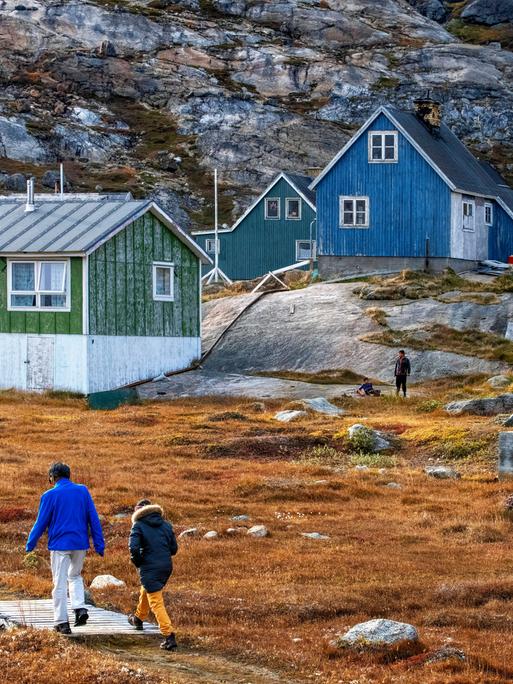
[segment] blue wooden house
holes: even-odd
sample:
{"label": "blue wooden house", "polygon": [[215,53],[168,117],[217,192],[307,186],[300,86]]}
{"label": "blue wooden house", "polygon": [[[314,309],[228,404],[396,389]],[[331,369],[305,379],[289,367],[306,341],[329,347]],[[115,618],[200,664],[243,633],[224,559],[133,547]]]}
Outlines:
{"label": "blue wooden house", "polygon": [[480,260],[493,259],[505,261],[513,254],[513,191],[491,165],[478,161],[442,120],[440,103],[427,99],[415,101],[415,112],[407,112],[390,107],[380,107],[315,180],[310,187],[316,191],[317,218],[317,251],[320,275],[326,277],[363,272],[426,268],[440,270],[449,266],[459,271],[474,267]]}
{"label": "blue wooden house", "polygon": [[[287,173],[280,173],[231,228],[218,230],[219,248],[219,267],[231,280],[251,280],[277,269],[289,266],[310,258],[311,250],[315,254],[315,193],[308,188],[312,181],[310,177]],[[213,258],[215,250],[215,239],[213,230],[192,232],[192,236],[203,250]],[[208,271],[208,266],[204,266],[203,272]]]}

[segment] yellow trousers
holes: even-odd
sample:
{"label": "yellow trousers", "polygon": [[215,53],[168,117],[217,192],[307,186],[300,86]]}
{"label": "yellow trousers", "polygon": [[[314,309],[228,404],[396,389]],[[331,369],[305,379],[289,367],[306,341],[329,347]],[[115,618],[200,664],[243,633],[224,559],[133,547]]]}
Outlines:
{"label": "yellow trousers", "polygon": [[160,591],[149,593],[141,585],[139,601],[135,614],[141,621],[146,621],[151,610],[157,620],[161,633],[165,638],[175,631],[175,630],[165,607],[162,590]]}

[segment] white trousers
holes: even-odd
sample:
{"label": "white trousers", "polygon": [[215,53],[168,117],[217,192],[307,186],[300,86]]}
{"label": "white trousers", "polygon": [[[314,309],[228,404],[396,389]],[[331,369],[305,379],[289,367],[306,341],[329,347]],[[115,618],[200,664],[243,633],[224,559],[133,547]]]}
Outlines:
{"label": "white trousers", "polygon": [[72,550],[70,551],[51,551],[50,556],[53,581],[53,589],[52,593],[54,612],[54,625],[61,624],[69,621],[67,609],[67,596],[69,587],[69,595],[72,609],[85,608],[84,593],[84,586],[81,574],[87,550]]}

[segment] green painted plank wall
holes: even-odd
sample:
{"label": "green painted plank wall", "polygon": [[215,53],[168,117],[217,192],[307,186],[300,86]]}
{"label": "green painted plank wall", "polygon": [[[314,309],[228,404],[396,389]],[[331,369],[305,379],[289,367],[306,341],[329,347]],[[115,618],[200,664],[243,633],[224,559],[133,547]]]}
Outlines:
{"label": "green painted plank wall", "polygon": [[[286,220],[285,215],[285,198],[299,198],[298,194],[283,177],[262,199],[234,231],[219,234],[220,245],[219,266],[232,280],[250,280],[266,274],[271,271],[292,265],[296,262],[296,240],[310,240],[310,224],[316,217],[315,211],[302,199],[302,211],[301,220]],[[265,220],[265,198],[280,198],[281,211],[279,220]],[[192,236],[205,251],[207,239],[215,237],[213,233]],[[213,267],[208,265],[203,267],[204,274]],[[316,236],[316,225],[313,224],[313,240]]]}
{"label": "green painted plank wall", "polygon": [[[155,217],[149,211],[116,235],[89,256],[89,332],[93,335],[143,336],[198,337],[200,333],[199,280],[199,259]],[[175,267],[174,302],[153,301],[152,265],[154,261],[172,262]]]}
{"label": "green painted plank wall", "polygon": [[71,288],[71,312],[8,311],[7,305],[8,301],[7,282],[7,262],[6,258],[0,258],[0,333],[58,334],[83,334],[83,323],[82,270],[83,261],[81,257],[72,257],[70,261],[71,265],[70,282]]}

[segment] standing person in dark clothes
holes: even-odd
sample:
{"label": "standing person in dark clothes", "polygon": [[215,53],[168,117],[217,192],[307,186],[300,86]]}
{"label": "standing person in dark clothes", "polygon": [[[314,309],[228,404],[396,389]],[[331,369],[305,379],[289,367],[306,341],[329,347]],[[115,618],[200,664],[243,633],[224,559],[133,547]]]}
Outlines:
{"label": "standing person in dark clothes", "polygon": [[131,560],[138,569],[141,585],[139,602],[135,613],[128,616],[129,623],[137,629],[143,629],[143,623],[148,617],[150,610],[155,616],[164,639],[160,646],[163,650],[173,650],[177,648],[174,628],[165,607],[162,591],[172,573],[172,558],[177,552],[178,548],[174,532],[170,523],[164,520],[162,508],[158,505],[152,505],[149,500],[143,499],[136,504],[132,520],[132,527],[129,539],[129,548]]}
{"label": "standing person in dark clothes", "polygon": [[402,389],[404,397],[406,397],[407,389],[407,377],[411,372],[411,365],[409,360],[406,356],[404,350],[400,350],[396,361],[395,368],[396,390],[397,397]]}

